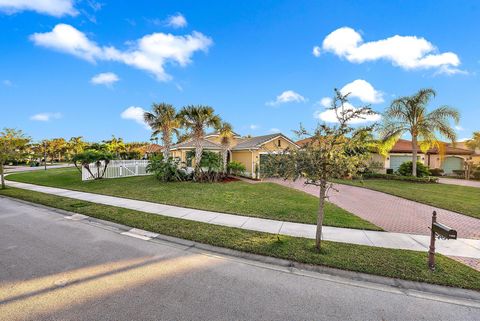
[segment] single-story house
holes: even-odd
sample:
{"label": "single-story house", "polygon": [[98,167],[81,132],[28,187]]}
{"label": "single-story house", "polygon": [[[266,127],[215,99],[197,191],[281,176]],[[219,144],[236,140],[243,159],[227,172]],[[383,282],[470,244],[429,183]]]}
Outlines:
{"label": "single-story house", "polygon": [[141,148],[141,149],[143,156],[144,159],[147,159],[150,155],[159,154],[162,152],[163,148],[162,146],[154,143],[146,145],[145,146]]}
{"label": "single-story house", "polygon": [[[452,174],[454,170],[464,170],[464,161],[469,160],[480,163],[480,151],[476,151],[469,149],[462,143],[457,143],[453,145],[445,142],[445,149],[443,153],[440,152],[438,148],[431,148],[425,153],[422,152],[418,146],[417,151],[417,160],[423,163],[431,169],[440,168],[444,170],[444,174],[448,175]],[[387,155],[383,156],[379,154],[372,154],[371,161],[383,164],[383,168],[382,172],[386,172],[387,169],[391,169],[396,172],[402,163],[412,160],[412,145],[410,140],[399,139]],[[295,142],[299,145],[302,146],[309,141],[309,138]]]}
{"label": "single-story house", "polygon": [[[430,149],[424,153],[418,148],[417,160],[432,169],[437,168],[443,169],[446,175],[452,174],[454,170],[460,170],[464,169],[464,162],[469,159],[471,159],[475,155],[475,151],[468,149],[460,148],[451,144],[446,143],[444,152],[442,154],[439,149],[435,147]],[[385,169],[392,169],[395,171],[399,168],[402,163],[412,160],[412,150],[411,141],[402,139],[399,139],[390,151],[388,155],[384,158],[385,165]]]}
{"label": "single-story house", "polygon": [[[228,162],[235,161],[242,163],[246,169],[244,175],[253,178],[259,178],[260,169],[262,162],[263,156],[268,154],[286,150],[286,149],[299,148],[297,144],[281,133],[277,133],[267,135],[251,137],[243,137],[237,134],[233,136],[228,157]],[[193,166],[195,162],[193,155],[190,151],[195,151],[195,146],[193,140],[189,139],[171,147],[171,156],[187,164],[187,166]],[[208,151],[219,152],[223,149],[220,144],[221,139],[218,133],[214,132],[206,135],[203,139],[204,150]]]}

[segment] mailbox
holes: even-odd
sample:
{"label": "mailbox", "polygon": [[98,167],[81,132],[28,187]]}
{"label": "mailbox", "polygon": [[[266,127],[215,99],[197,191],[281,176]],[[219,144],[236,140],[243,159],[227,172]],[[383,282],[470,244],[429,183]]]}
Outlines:
{"label": "mailbox", "polygon": [[443,238],[448,239],[457,239],[457,231],[445,225],[440,223],[434,222],[432,225],[432,232],[438,235]]}

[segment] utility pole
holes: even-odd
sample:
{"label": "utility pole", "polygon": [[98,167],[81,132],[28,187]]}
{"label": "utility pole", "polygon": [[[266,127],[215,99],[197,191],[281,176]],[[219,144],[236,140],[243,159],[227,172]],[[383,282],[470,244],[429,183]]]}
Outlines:
{"label": "utility pole", "polygon": [[47,144],[45,139],[43,143],[44,147],[44,169],[46,172],[47,168],[47,151],[46,146]]}

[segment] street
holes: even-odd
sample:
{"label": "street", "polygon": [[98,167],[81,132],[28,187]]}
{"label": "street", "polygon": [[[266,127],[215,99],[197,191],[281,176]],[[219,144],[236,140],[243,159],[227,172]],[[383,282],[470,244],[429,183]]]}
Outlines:
{"label": "street", "polygon": [[254,320],[480,320],[480,309],[461,302],[457,304],[439,300],[433,295],[428,298],[383,285],[356,282],[315,273],[293,273],[286,268],[226,256],[222,256],[172,243],[144,240],[125,235],[103,225],[69,219],[57,212],[0,197],[0,320]]}

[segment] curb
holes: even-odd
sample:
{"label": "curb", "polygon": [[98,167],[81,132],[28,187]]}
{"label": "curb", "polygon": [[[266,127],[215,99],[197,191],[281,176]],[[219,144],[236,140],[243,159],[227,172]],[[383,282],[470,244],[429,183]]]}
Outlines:
{"label": "curb", "polygon": [[[184,247],[188,250],[197,250],[210,252],[204,254],[228,256],[231,259],[241,259],[253,262],[243,262],[247,264],[255,264],[255,262],[275,266],[270,269],[281,269],[287,272],[308,276],[313,276],[309,273],[320,273],[329,276],[331,281],[372,288],[371,285],[361,283],[368,283],[379,286],[391,287],[404,294],[428,298],[432,295],[440,296],[438,299],[452,303],[466,305],[461,303],[455,302],[455,299],[466,300],[470,301],[469,307],[473,305],[480,308],[480,291],[471,290],[438,285],[421,282],[404,280],[339,269],[318,265],[311,265],[283,259],[244,252],[215,246],[170,236],[160,234],[150,238],[149,242],[164,242],[173,245]],[[131,231],[132,227],[87,216],[79,220],[95,226],[119,233]],[[0,198],[8,199],[35,207],[45,209],[64,216],[70,216],[79,215],[78,213],[72,212],[22,200],[0,194]],[[340,279],[346,279],[353,282],[350,282]]]}

